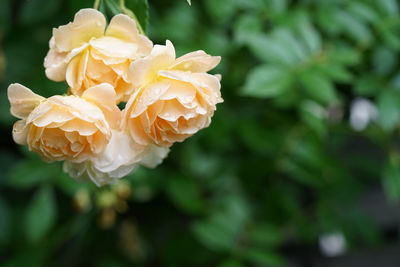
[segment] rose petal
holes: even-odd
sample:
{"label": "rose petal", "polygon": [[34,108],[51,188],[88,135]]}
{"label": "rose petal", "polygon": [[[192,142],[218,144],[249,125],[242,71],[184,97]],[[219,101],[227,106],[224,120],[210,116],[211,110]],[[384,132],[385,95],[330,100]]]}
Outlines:
{"label": "rose petal", "polygon": [[138,48],[138,53],[142,56],[149,54],[153,45],[149,39],[143,35],[139,34],[135,21],[126,15],[122,14],[118,14],[112,18],[108,27],[105,34],[107,36],[112,36],[125,41],[137,44]]}
{"label": "rose petal", "polygon": [[27,125],[25,120],[20,120],[13,124],[13,133],[12,131],[13,136],[13,140],[18,144],[22,145],[26,145],[27,143],[27,137],[29,130],[29,125]]}
{"label": "rose petal", "polygon": [[28,117],[28,116],[45,98],[42,97],[34,93],[26,87],[19,84],[12,84],[8,87],[7,94],[8,92],[8,97],[11,107],[10,111],[13,116],[23,119]]}
{"label": "rose petal", "polygon": [[65,80],[65,74],[67,66],[67,63],[66,58],[68,54],[67,52],[59,52],[54,49],[55,45],[54,43],[55,43],[54,37],[52,37],[49,42],[50,49],[46,56],[44,60],[44,64],[46,75],[49,79],[56,81],[61,81]]}
{"label": "rose petal", "polygon": [[170,121],[176,121],[179,117],[183,117],[186,119],[192,118],[196,116],[196,114],[193,110],[187,109],[180,104],[177,100],[171,100],[165,102],[162,112],[160,112],[157,116],[165,120]]}
{"label": "rose petal", "polygon": [[75,118],[76,119],[71,120],[60,127],[60,129],[66,132],[71,132],[76,131],[82,136],[88,136],[92,135],[98,131],[98,129],[94,124],[90,123],[88,123],[79,119]]}
{"label": "rose petal", "polygon": [[161,96],[160,100],[170,100],[176,98],[179,102],[184,103],[193,103],[194,99],[196,95],[196,88],[191,85],[191,84],[178,81],[171,81],[169,89]]}
{"label": "rose petal", "polygon": [[168,69],[170,65],[174,62],[175,58],[175,50],[171,42],[167,40],[165,46],[161,45],[155,45],[152,50],[150,55],[142,59],[138,59],[131,64],[129,72],[130,74],[130,79],[136,87],[142,87],[156,79],[157,79],[158,74],[156,73],[160,70],[164,70]]}
{"label": "rose petal", "polygon": [[117,131],[113,131],[112,136],[110,141],[107,145],[104,151],[100,156],[93,159],[93,163],[95,168],[103,172],[109,172],[117,170],[119,167],[124,166],[135,164],[142,159],[142,155],[144,151],[145,146],[136,143],[124,132]]}
{"label": "rose petal", "polygon": [[136,143],[138,143],[142,145],[147,145],[150,141],[149,137],[148,137],[143,128],[142,124],[141,124],[139,119],[135,118],[137,119],[130,119],[127,125],[130,135]]}
{"label": "rose petal", "polygon": [[[54,107],[50,110],[49,110],[41,116],[35,119],[29,121],[32,123],[36,126],[39,127],[47,127],[52,124],[57,124],[61,125],[68,121],[69,121],[75,117],[72,114],[65,110],[55,107]],[[55,127],[50,127],[53,128]]]}
{"label": "rose petal", "polygon": [[111,128],[116,128],[119,126],[121,118],[121,112],[116,103],[116,95],[113,87],[110,84],[105,83],[92,87],[88,89],[83,93],[82,97],[89,101],[90,101],[97,105],[102,111],[106,119],[110,124]]}
{"label": "rose petal", "polygon": [[137,96],[133,95],[131,99],[132,100],[128,101],[126,109],[130,111],[128,116],[132,118],[137,116],[144,112],[148,106],[154,103],[168,90],[169,86],[169,82],[158,82],[160,83],[155,83],[145,88],[141,89]]}
{"label": "rose petal", "polygon": [[56,96],[49,97],[48,101],[55,105],[59,106],[59,107],[67,109],[69,113],[80,119],[90,122],[105,121],[104,116],[101,110],[95,105],[89,102],[82,98],[75,96]]}
{"label": "rose petal", "polygon": [[74,21],[62,26],[58,28],[53,29],[53,34],[55,42],[55,49],[59,52],[68,52],[88,42],[93,38],[103,36],[105,28],[106,22],[104,15],[100,12],[94,9],[88,9],[82,9],[74,16]]}
{"label": "rose petal", "polygon": [[110,64],[109,67],[120,77],[122,77],[125,82],[129,83],[131,82],[129,78],[129,69],[130,63],[129,61],[125,61],[125,62],[118,64]]}
{"label": "rose petal", "polygon": [[221,57],[217,56],[213,56],[206,54],[204,51],[200,50],[198,51],[192,52],[178,58],[176,60],[170,67],[169,69],[171,69],[194,72],[207,72],[212,69],[216,67],[221,61]]}
{"label": "rose petal", "polygon": [[103,54],[99,51],[95,49],[90,49],[91,57],[96,60],[101,61],[107,66],[113,64],[119,64],[123,63],[127,60],[126,58],[118,57],[109,57]]}
{"label": "rose petal", "polygon": [[138,47],[136,44],[123,41],[123,40],[112,37],[105,36],[100,38],[94,39],[90,41],[90,45],[99,52],[107,57],[118,58],[130,59],[134,59],[138,56],[137,51]]}
{"label": "rose petal", "polygon": [[82,85],[83,81],[85,77],[88,63],[89,54],[88,50],[85,50],[82,55],[74,58],[68,65],[66,72],[66,80],[72,91],[76,94],[80,95],[78,91],[75,89],[79,89]]}
{"label": "rose petal", "polygon": [[[77,180],[79,181],[79,178],[83,176],[86,170],[86,163],[73,163],[69,161],[65,161],[63,165],[63,171],[69,174],[71,177],[78,178]],[[86,181],[86,179],[81,180],[84,181]]]}
{"label": "rose petal", "polygon": [[153,168],[160,164],[163,160],[165,158],[166,158],[170,150],[168,147],[164,147],[153,145],[148,146],[148,151],[146,155],[143,159],[140,164],[144,166],[149,168]]}

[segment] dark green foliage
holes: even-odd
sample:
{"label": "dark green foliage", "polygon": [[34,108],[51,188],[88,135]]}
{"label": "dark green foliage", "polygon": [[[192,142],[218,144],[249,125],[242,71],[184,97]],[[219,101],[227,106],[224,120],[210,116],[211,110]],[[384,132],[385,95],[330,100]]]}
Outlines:
{"label": "dark green foliage", "polygon": [[[228,267],[257,266],[288,266],[292,260],[301,266],[297,250],[314,255],[318,254],[318,239],[323,234],[339,232],[344,233],[349,251],[358,251],[371,245],[388,246],[394,240],[386,233],[398,228],[398,221],[383,222],[369,210],[371,202],[362,205],[372,191],[384,192],[391,205],[398,204],[400,197],[400,150],[398,141],[400,120],[400,14],[398,0],[211,0],[168,0],[164,1],[126,0],[125,5],[135,13],[143,28],[154,42],[164,44],[167,38],[174,43],[178,56],[190,51],[203,49],[209,54],[222,56],[221,64],[212,72],[222,74],[222,96],[226,102],[219,104],[210,126],[182,143],[175,144],[165,162],[155,169],[140,168],[123,180],[131,194],[123,195],[117,185],[97,188],[93,185],[77,183],[62,172],[60,164],[43,162],[25,148],[19,148],[12,140],[11,129],[14,118],[10,115],[6,91],[9,83],[18,82],[45,96],[66,93],[66,84],[49,81],[44,74],[43,59],[47,52],[52,28],[69,22],[80,8],[93,7],[93,1],[63,0],[0,0],[0,190],[0,266],[209,266]],[[352,103],[358,98],[365,98],[375,105],[379,115],[363,129],[354,130],[349,123]],[[102,0],[100,7],[109,17],[121,11],[117,0]],[[104,218],[113,222],[106,228]]]}

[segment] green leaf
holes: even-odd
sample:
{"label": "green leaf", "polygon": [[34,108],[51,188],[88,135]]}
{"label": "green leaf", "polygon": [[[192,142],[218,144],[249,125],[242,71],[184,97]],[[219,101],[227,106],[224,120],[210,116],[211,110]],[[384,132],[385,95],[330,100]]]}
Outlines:
{"label": "green leaf", "polygon": [[338,11],[338,8],[327,5],[328,6],[321,6],[317,13],[317,19],[321,27],[324,31],[328,32],[328,34],[333,35],[333,36],[339,34],[343,29],[343,28],[336,15]]}
{"label": "green leaf", "polygon": [[382,88],[383,87],[379,80],[375,77],[370,75],[366,76],[361,76],[356,83],[354,87],[354,90],[357,95],[364,96],[373,96],[377,94]]}
{"label": "green leaf", "polygon": [[351,82],[354,78],[354,77],[350,71],[346,69],[345,65],[338,64],[331,62],[325,62],[327,63],[323,63],[316,65],[315,64],[315,68],[318,68],[319,71],[334,81],[345,83],[347,83]]}
{"label": "green leaf", "polygon": [[192,230],[197,239],[206,246],[211,249],[217,251],[229,251],[233,249],[236,244],[237,239],[241,232],[249,217],[249,207],[243,199],[237,196],[226,196],[221,204],[221,208],[213,211],[209,218],[195,222],[192,226]]}
{"label": "green leaf", "polygon": [[360,63],[362,58],[359,50],[350,47],[344,46],[337,46],[330,50],[329,49],[327,56],[329,61],[337,63],[341,65],[356,65]]}
{"label": "green leaf", "polygon": [[393,90],[385,90],[379,95],[378,102],[378,106],[379,116],[378,118],[381,125],[384,130],[391,131],[395,129],[398,125],[400,121],[400,97],[398,92]]}
{"label": "green leaf", "polygon": [[263,1],[259,1],[237,0],[217,0],[219,1],[211,0],[205,0],[205,6],[209,14],[215,17],[217,23],[223,23],[232,18],[239,10],[244,9],[261,9],[264,5]]}
{"label": "green leaf", "polygon": [[193,179],[190,179],[186,177],[176,176],[177,177],[170,178],[168,182],[167,189],[167,193],[170,198],[174,204],[184,211],[188,213],[196,213],[200,212],[204,209],[204,205],[199,188]]}
{"label": "green leaf", "polygon": [[359,18],[369,22],[373,23],[379,20],[379,16],[375,9],[371,6],[365,3],[354,1],[353,1],[349,3],[348,10],[353,14]]}
{"label": "green leaf", "polygon": [[188,4],[191,5],[191,0],[187,0]]}
{"label": "green leaf", "polygon": [[[291,150],[292,158],[300,165],[311,171],[317,171],[314,173],[321,173],[322,168],[325,172],[329,172],[329,165],[328,167],[329,162],[317,139],[311,138],[304,138],[303,140],[299,141],[292,146]],[[319,178],[314,175],[313,179],[320,179],[315,182],[324,183],[324,179]],[[322,176],[321,174],[317,176]]]}
{"label": "green leaf", "polygon": [[[152,19],[152,22],[149,28],[152,34],[158,36],[164,44],[166,39],[173,40],[177,43],[184,43],[188,45],[192,44],[193,40],[198,46],[198,41],[195,41],[198,36],[200,29],[199,21],[200,19],[198,10],[194,7],[190,7],[185,3],[182,0],[179,4],[171,6],[168,10],[165,10],[166,14],[162,18],[162,19],[156,16]],[[181,54],[178,47],[176,47],[177,51],[177,54]],[[188,50],[183,52],[188,52],[190,48],[184,47]]]}
{"label": "green leaf", "polygon": [[305,71],[300,74],[300,80],[307,94],[312,98],[324,104],[331,104],[338,101],[334,85],[327,77],[316,72],[309,71]]}
{"label": "green leaf", "polygon": [[250,14],[245,13],[238,18],[235,23],[234,29],[234,33],[235,41],[240,45],[244,44],[248,41],[249,35],[260,33],[262,30],[262,23],[261,19],[257,16]]}
{"label": "green leaf", "polygon": [[229,251],[233,247],[235,240],[235,233],[231,232],[226,226],[229,222],[229,219],[226,220],[222,217],[220,217],[213,220],[195,222],[192,226],[192,231],[199,241],[209,248],[216,251]]}
{"label": "green leaf", "polygon": [[291,107],[296,106],[298,102],[302,99],[302,95],[301,92],[299,92],[293,84],[293,86],[292,88],[293,89],[284,91],[282,94],[276,96],[273,100],[274,104],[279,108],[283,108],[283,109]]}
{"label": "green leaf", "polygon": [[398,4],[396,0],[381,0],[377,1],[374,1],[379,7],[382,11],[389,15],[397,15],[399,12],[399,8]]}
{"label": "green leaf", "polygon": [[29,242],[37,242],[43,238],[51,229],[55,222],[56,218],[56,205],[55,200],[52,189],[48,187],[43,187],[38,191],[37,191],[29,205],[26,211],[25,230],[26,236]]}
{"label": "green leaf", "polygon": [[379,24],[379,29],[383,40],[385,44],[386,44],[391,48],[395,50],[396,50],[400,49],[400,40],[399,35],[400,25],[398,22],[394,22],[391,20],[381,20]]}
{"label": "green leaf", "polygon": [[148,0],[125,0],[125,3],[126,7],[130,9],[136,16],[140,24],[145,32],[146,32],[148,27],[149,13],[149,7]]}
{"label": "green leaf", "polygon": [[238,130],[242,140],[246,145],[255,152],[262,153],[269,153],[273,155],[277,153],[281,149],[283,137],[279,129],[267,129],[262,125],[255,121],[249,120],[245,120],[247,121],[240,122],[240,127]]}
{"label": "green leaf", "polygon": [[291,31],[285,28],[281,28],[274,31],[271,36],[278,46],[283,47],[286,51],[286,53],[290,54],[290,58],[291,58],[293,63],[299,63],[304,61],[307,59],[307,55],[306,50],[302,42],[299,40],[297,38]]}
{"label": "green leaf", "polygon": [[271,0],[269,1],[265,1],[268,3],[268,7],[273,11],[278,14],[280,14],[284,12],[288,9],[288,0]]}
{"label": "green leaf", "polygon": [[376,73],[383,75],[388,74],[396,67],[397,63],[397,57],[396,52],[389,48],[384,46],[378,46],[375,50],[373,56],[373,65]]}
{"label": "green leaf", "polygon": [[249,241],[250,239],[252,245],[263,247],[276,247],[280,245],[284,241],[284,237],[283,234],[279,228],[271,224],[262,223],[264,224],[259,224],[249,230]]}
{"label": "green leaf", "polygon": [[399,155],[393,154],[390,157],[389,162],[388,162],[383,170],[383,179],[382,181],[384,190],[387,197],[391,202],[397,202],[400,198],[400,174]]}
{"label": "green leaf", "polygon": [[42,161],[37,157],[33,157],[21,161],[16,164],[10,169],[8,177],[6,184],[13,187],[18,188],[31,188],[45,181],[47,181],[55,175],[61,172],[60,165],[53,163],[49,164]]}
{"label": "green leaf", "polygon": [[265,98],[274,97],[280,94],[289,89],[292,83],[292,79],[291,74],[288,69],[282,67],[267,65],[261,65],[251,70],[247,77],[246,82],[244,86],[241,91],[245,95],[257,97],[261,98]]}
{"label": "green leaf", "polygon": [[363,44],[369,44],[372,40],[372,36],[369,28],[365,23],[360,20],[359,20],[347,12],[346,12],[342,10],[336,12],[336,17],[337,21],[342,27],[345,32],[347,32],[349,37]]}
{"label": "green leaf", "polygon": [[397,91],[400,91],[400,72],[399,72],[395,74],[393,78],[392,78],[390,82],[390,86]]}
{"label": "green leaf", "polygon": [[236,12],[239,8],[240,7],[238,4],[239,1],[231,0],[221,0],[217,1],[213,0],[205,0],[205,5],[209,14],[214,16],[216,19],[221,20],[227,20],[231,18]]}
{"label": "green leaf", "polygon": [[107,14],[107,6],[105,2],[106,1],[100,1],[99,7],[99,11],[104,14]]}
{"label": "green leaf", "polygon": [[271,37],[264,34],[253,34],[248,37],[247,45],[255,56],[261,60],[268,63],[277,63],[292,66],[298,63],[292,53],[287,53],[287,47],[283,46]]}
{"label": "green leaf", "polygon": [[113,16],[117,15],[121,13],[122,13],[122,11],[118,4],[117,4],[116,0],[104,0],[104,1],[106,5],[106,6]]}
{"label": "green leaf", "polygon": [[299,22],[297,26],[301,37],[302,37],[303,41],[307,46],[307,47],[311,53],[315,53],[319,51],[321,49],[322,43],[321,37],[319,33],[317,31],[312,25],[307,18],[302,18]]}
{"label": "green leaf", "polygon": [[326,110],[325,112],[324,108],[315,102],[314,101],[306,100],[307,101],[303,101],[300,105],[300,115],[302,119],[311,129],[315,131],[318,136],[323,137],[327,135],[327,126],[325,122]]}
{"label": "green leaf", "polygon": [[280,168],[283,172],[288,174],[293,179],[297,181],[302,184],[312,187],[319,187],[324,182],[321,178],[320,174],[317,175],[316,173],[310,170],[306,167],[288,158],[286,158],[280,162]]}

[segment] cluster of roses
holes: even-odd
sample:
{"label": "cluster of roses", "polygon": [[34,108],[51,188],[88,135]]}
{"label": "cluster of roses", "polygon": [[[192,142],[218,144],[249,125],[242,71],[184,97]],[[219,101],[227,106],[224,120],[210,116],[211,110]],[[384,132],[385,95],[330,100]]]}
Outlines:
{"label": "cluster of roses", "polygon": [[[83,9],[76,14],[73,22],[53,30],[53,36],[50,41],[50,49],[44,61],[47,78],[56,81],[66,81],[69,87],[69,95],[56,95],[46,99],[34,93],[29,89],[19,84],[9,85],[8,92],[12,115],[21,119],[14,124],[13,137],[16,143],[29,146],[30,150],[38,153],[45,161],[64,161],[64,170],[74,177],[80,179],[89,179],[99,186],[104,184],[111,183],[131,172],[139,165],[154,167],[165,158],[173,142],[180,142],[203,128],[208,126],[218,103],[222,102],[220,91],[220,76],[208,74],[220,61],[220,57],[211,56],[202,51],[196,51],[177,58],[172,44],[168,40],[165,45],[155,45],[145,36],[140,34],[134,20],[124,14],[114,15],[107,28],[105,16],[95,9]],[[117,105],[121,102],[126,102],[125,108],[121,111]]]}

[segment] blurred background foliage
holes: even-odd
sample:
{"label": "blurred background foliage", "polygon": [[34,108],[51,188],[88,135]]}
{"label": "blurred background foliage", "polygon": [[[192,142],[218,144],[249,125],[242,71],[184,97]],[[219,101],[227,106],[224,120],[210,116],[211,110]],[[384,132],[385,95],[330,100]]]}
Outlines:
{"label": "blurred background foliage", "polygon": [[[186,0],[127,0],[127,5],[135,12],[149,36],[155,43],[164,44],[167,38],[174,43],[178,55],[201,49],[213,55],[222,55],[222,62],[213,73],[222,73],[222,92],[225,102],[219,105],[211,126],[182,143],[174,145],[169,156],[162,165],[154,169],[141,168],[115,185],[98,188],[89,184],[79,184],[62,172],[60,163],[47,164],[12,141],[11,128],[15,119],[11,117],[6,92],[9,83],[20,82],[43,96],[66,93],[66,84],[49,81],[44,74],[43,61],[48,49],[52,28],[69,22],[79,9],[93,6],[92,0],[0,0],[0,262],[1,266],[198,266],[238,267],[251,266],[399,266],[400,176],[399,124],[400,120],[400,71],[398,59],[400,48],[400,27],[399,4],[394,0],[194,0],[189,7]],[[113,0],[104,0],[99,8],[110,17],[119,11]]]}

